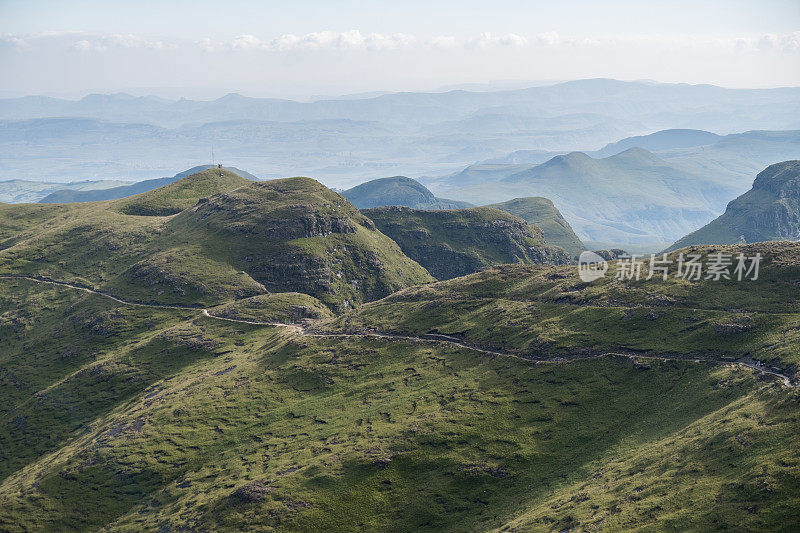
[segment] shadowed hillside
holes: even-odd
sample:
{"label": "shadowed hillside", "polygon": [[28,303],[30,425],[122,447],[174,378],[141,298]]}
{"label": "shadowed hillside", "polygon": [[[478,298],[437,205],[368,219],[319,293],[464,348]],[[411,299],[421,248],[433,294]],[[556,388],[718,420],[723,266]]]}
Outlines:
{"label": "shadowed hillside", "polygon": [[478,208],[438,211],[427,211],[395,206],[363,210],[379,229],[399,244],[404,253],[422,265],[437,279],[448,279],[472,273],[486,266],[507,263],[534,263],[561,264],[569,262],[570,258],[561,248],[548,246],[539,228],[529,225],[522,219],[493,208]]}
{"label": "shadowed hillside", "polygon": [[571,257],[576,257],[586,249],[569,224],[549,199],[540,197],[530,197],[526,198],[517,198],[501,203],[485,206],[501,210],[522,218],[529,223],[540,228],[547,243],[564,248]]}

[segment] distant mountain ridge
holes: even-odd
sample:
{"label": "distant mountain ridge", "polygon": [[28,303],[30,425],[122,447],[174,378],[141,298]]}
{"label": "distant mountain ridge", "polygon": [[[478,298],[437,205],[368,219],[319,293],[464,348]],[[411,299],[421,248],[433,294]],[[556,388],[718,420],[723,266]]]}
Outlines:
{"label": "distant mountain ridge", "polygon": [[648,135],[631,137],[607,145],[592,155],[609,156],[617,154],[631,148],[641,148],[653,152],[681,148],[687,148],[712,144],[723,138],[722,136],[702,130],[682,129],[670,129],[659,131]]}
{"label": "distant mountain ridge", "polygon": [[[763,113],[771,103],[780,103],[800,97],[800,88],[754,89],[729,89],[708,85],[658,84],[601,79],[584,79],[543,86],[501,91],[473,92],[462,90],[421,93],[400,92],[360,99],[331,99],[303,102],[272,98],[254,98],[232,93],[214,100],[202,101],[185,99],[167,100],[156,97],[135,97],[126,93],[89,95],[77,101],[38,96],[6,99],[0,99],[0,119],[13,119],[55,117],[90,117],[108,120],[145,120],[152,124],[172,126],[189,122],[236,119],[291,121],[326,118],[348,118],[358,120],[385,120],[408,122],[411,118],[429,123],[457,119],[483,108],[496,108],[517,113],[521,109],[539,112],[543,115],[561,112],[568,108],[574,113],[597,113],[631,118],[637,115],[658,113],[675,114],[681,106],[694,109],[705,108],[707,117],[713,116],[713,111],[731,105],[739,107],[744,111],[757,95],[765,106],[759,112]],[[634,103],[648,103],[649,108],[635,107]],[[754,113],[751,107],[743,117]]]}
{"label": "distant mountain ridge", "polygon": [[21,180],[6,180],[0,182],[0,203],[35,203],[53,192],[65,190],[81,191],[86,190],[97,190],[130,185],[130,182],[115,180],[87,180],[63,183]]}
{"label": "distant mountain ridge", "polygon": [[730,202],[723,214],[705,226],[675,242],[667,251],[671,251],[691,245],[718,244],[734,244],[781,240],[800,241],[800,159],[771,165],[757,175],[751,190]]}
{"label": "distant mountain ridge", "polygon": [[469,188],[472,192],[470,198],[526,194],[549,198],[577,231],[581,240],[640,243],[666,241],[683,228],[691,228],[708,221],[714,217],[714,205],[722,205],[732,189],[710,184],[703,178],[670,164],[644,149],[633,148],[607,158],[595,159],[579,151],[555,157],[547,162],[513,174],[497,182]]}
{"label": "distant mountain ridge", "polygon": [[[370,98],[325,99],[308,102],[231,95],[208,101],[159,99],[126,95],[92,95],[78,101],[34,97],[0,100],[0,152],[11,154],[0,164],[0,176],[60,181],[65,177],[90,175],[125,179],[154,176],[153,172],[184,165],[215,145],[226,161],[247,161],[247,167],[260,176],[312,175],[334,186],[349,185],[366,176],[438,176],[482,160],[494,161],[516,151],[519,163],[542,163],[535,153],[540,151],[560,153],[598,148],[621,139],[671,128],[712,131],[721,134],[745,130],[800,130],[800,88],[742,90],[702,85],[664,84],[597,79],[503,91],[476,92],[462,91],[387,94]],[[783,158],[760,161],[756,168]]]}

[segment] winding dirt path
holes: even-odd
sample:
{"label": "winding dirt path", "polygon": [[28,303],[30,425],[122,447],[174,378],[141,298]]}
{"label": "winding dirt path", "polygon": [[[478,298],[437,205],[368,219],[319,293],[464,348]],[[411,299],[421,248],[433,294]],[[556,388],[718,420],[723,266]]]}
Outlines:
{"label": "winding dirt path", "polygon": [[191,311],[198,311],[202,316],[221,321],[258,326],[278,327],[288,329],[302,336],[325,338],[377,338],[401,340],[419,343],[433,343],[449,345],[497,357],[509,357],[537,364],[558,364],[578,360],[609,356],[620,356],[632,359],[660,359],[664,361],[671,360],[696,363],[707,362],[724,365],[737,365],[746,367],[762,374],[778,378],[784,386],[791,388],[800,387],[800,383],[794,383],[788,376],[744,360],[732,361],[719,361],[707,359],[698,359],[670,356],[658,356],[619,352],[612,352],[581,355],[573,358],[553,360],[542,360],[527,358],[517,354],[495,351],[468,344],[455,337],[439,334],[426,334],[416,336],[368,331],[353,333],[335,333],[311,331],[301,325],[276,322],[253,321],[224,317],[211,314],[207,308],[135,302],[125,300],[105,292],[65,282],[42,277],[2,274],[0,279],[19,279],[65,287],[75,290],[104,297],[120,304],[139,307]]}

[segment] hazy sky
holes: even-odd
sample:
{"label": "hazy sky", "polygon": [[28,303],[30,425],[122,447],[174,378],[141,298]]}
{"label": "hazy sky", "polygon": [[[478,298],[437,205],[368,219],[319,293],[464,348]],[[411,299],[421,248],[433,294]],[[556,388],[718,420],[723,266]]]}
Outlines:
{"label": "hazy sky", "polygon": [[127,91],[171,96],[212,97],[235,91],[250,95],[304,98],[313,95],[385,90],[425,90],[447,85],[505,80],[559,80],[596,77],[715,84],[734,87],[754,87],[800,85],[800,0],[650,1],[416,1],[261,2],[225,1],[78,1],[0,0],[0,91],[1,95],[46,94],[76,97],[91,92]]}

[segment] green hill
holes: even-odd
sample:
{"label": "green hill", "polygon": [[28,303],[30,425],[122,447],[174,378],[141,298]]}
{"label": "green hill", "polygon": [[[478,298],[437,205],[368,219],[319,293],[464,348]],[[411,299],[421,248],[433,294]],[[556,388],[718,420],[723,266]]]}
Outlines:
{"label": "green hill", "polygon": [[342,192],[342,195],[357,207],[362,209],[389,206],[404,206],[419,209],[458,209],[472,207],[470,203],[437,198],[425,186],[413,179],[401,176],[396,177],[376,179],[364,183]]}
{"label": "green hill", "polygon": [[[175,304],[214,305],[270,292],[301,292],[316,297],[337,310],[370,299],[383,297],[402,287],[431,280],[424,269],[401,253],[397,245],[374,228],[373,224],[339,195],[307,177],[265,182],[250,182],[231,173],[212,170],[194,174],[162,188],[123,200],[96,203],[15,205],[0,205],[0,238],[5,248],[0,255],[0,273],[45,276],[111,292],[134,300]],[[168,213],[187,205],[193,206],[172,217],[138,215]]]}
{"label": "green hill", "polygon": [[422,265],[437,279],[448,279],[468,274],[490,265],[509,263],[537,263],[560,264],[569,262],[569,257],[562,249],[546,245],[540,229],[527,224],[524,220],[499,210],[490,208],[478,208],[437,211],[417,210],[397,206],[362,210],[382,232],[399,244],[404,253]]}
{"label": "green hill", "polygon": [[230,191],[248,184],[248,180],[231,171],[224,169],[213,168],[195,173],[162,187],[117,201],[114,205],[115,209],[124,214],[144,216],[167,216],[176,214],[196,204],[201,199],[218,193]]}
{"label": "green hill", "polygon": [[695,244],[731,244],[745,242],[757,242],[779,240],[800,240],[800,160],[778,163],[770,166],[758,174],[753,184],[752,189],[729,203],[725,213],[705,226],[679,240],[667,250],[673,250]]}
{"label": "green hill", "polygon": [[288,178],[250,184],[229,193],[216,195],[175,217],[166,226],[166,232],[202,248],[247,272],[270,291],[292,291],[310,294],[335,307],[345,307],[385,296],[404,286],[431,281],[424,269],[403,254],[396,244],[377,230],[372,222],[338,194],[309,178]]}
{"label": "green hill", "polygon": [[540,197],[529,197],[525,198],[517,198],[501,203],[486,206],[504,211],[519,217],[541,229],[545,240],[549,244],[564,248],[571,257],[576,257],[586,249],[569,224],[549,199]]}

